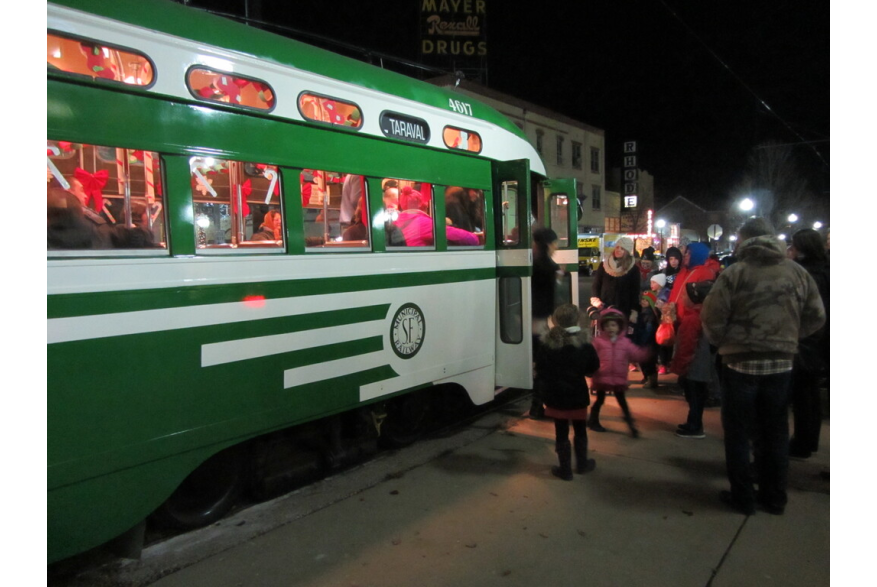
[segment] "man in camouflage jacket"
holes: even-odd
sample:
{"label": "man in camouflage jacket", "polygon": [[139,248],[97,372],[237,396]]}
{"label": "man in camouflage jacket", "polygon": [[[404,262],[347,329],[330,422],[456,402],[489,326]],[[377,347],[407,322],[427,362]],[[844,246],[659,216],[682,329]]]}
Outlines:
{"label": "man in camouflage jacket", "polygon": [[[825,321],[825,312],[816,283],[802,266],[786,258],[784,245],[773,234],[773,229],[761,217],[748,220],[739,231],[738,261],[722,272],[704,302],[701,318],[705,333],[711,344],[717,347],[722,360],[721,380],[723,392],[722,411],[726,464],[731,491],[722,493],[722,500],[742,513],[754,514],[756,501],[767,511],[774,514],[783,513],[787,500],[788,440],[788,396],[793,360],[800,339],[816,331]],[[750,464],[750,438],[754,440],[759,492],[755,495]]]}

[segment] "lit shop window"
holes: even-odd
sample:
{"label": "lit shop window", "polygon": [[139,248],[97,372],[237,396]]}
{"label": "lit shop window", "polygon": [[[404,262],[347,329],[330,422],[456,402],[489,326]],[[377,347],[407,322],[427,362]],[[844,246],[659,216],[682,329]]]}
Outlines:
{"label": "lit shop window", "polygon": [[281,177],[275,166],[206,157],[192,157],[190,161],[190,166],[196,245],[200,252],[242,251],[247,252],[282,252],[285,240],[284,225],[281,207]]}
{"label": "lit shop window", "polygon": [[480,135],[475,132],[448,126],[443,129],[443,139],[446,146],[451,149],[468,151],[475,153],[479,153],[482,148],[482,143]]}
{"label": "lit shop window", "polygon": [[356,248],[370,250],[370,228],[368,204],[367,183],[364,176],[322,170],[304,169],[299,173],[306,248],[309,251],[329,251],[339,248],[349,249]]}
{"label": "lit shop window", "polygon": [[160,158],[157,152],[49,140],[47,144],[47,213],[48,249],[53,251],[72,250],[138,250],[138,254],[154,254],[167,249],[163,207],[164,197]]}
{"label": "lit shop window", "polygon": [[96,79],[141,86],[148,86],[153,83],[155,72],[154,64],[144,55],[133,50],[108,45],[95,41],[67,36],[60,33],[47,32],[47,65],[48,69],[86,76]]}
{"label": "lit shop window", "polygon": [[275,104],[275,94],[272,88],[266,83],[255,79],[199,67],[194,67],[189,70],[187,77],[187,84],[191,93],[200,99],[261,110],[272,110]]}
{"label": "lit shop window", "polygon": [[445,204],[445,222],[448,245],[453,247],[464,246],[464,247],[484,245],[484,194],[482,190],[455,186],[447,186],[442,189],[437,187],[437,193],[443,193]]}
{"label": "lit shop window", "polygon": [[358,129],[362,126],[362,111],[357,105],[334,98],[308,93],[303,93],[299,96],[298,107],[303,117],[308,120],[339,126]]}

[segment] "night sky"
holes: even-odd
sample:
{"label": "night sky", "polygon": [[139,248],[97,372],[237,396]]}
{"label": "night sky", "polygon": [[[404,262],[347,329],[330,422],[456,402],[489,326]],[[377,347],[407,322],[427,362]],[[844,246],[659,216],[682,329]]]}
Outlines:
{"label": "night sky", "polygon": [[[520,2],[487,0],[488,86],[548,108],[606,131],[608,165],[619,164],[622,140],[638,140],[640,167],[654,175],[659,206],[679,194],[709,209],[725,207],[742,179],[751,148],[768,141],[793,145],[793,152],[814,193],[827,201],[829,188],[829,1],[772,0],[699,1],[687,0],[542,0],[522,6]],[[419,44],[419,0],[391,0],[382,2],[303,0],[292,2],[265,2],[261,19],[415,61]],[[190,4],[243,13],[244,0],[192,0]]]}

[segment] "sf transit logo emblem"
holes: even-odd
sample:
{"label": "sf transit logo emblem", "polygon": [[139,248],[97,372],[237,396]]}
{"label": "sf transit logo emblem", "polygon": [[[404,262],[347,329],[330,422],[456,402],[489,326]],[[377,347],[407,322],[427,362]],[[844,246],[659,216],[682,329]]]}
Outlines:
{"label": "sf transit logo emblem", "polygon": [[418,352],[422,346],[425,334],[425,322],[422,310],[416,304],[408,303],[401,306],[394,316],[391,325],[390,337],[394,351],[402,360],[411,358]]}

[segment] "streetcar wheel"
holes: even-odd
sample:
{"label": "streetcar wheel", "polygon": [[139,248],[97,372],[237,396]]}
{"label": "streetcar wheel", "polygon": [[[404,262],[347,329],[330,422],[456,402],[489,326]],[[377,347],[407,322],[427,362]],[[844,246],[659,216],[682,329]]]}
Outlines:
{"label": "streetcar wheel", "polygon": [[193,529],[210,524],[222,518],[235,504],[242,490],[245,479],[245,451],[240,447],[232,447],[213,456],[203,463],[189,475],[175,491],[152,515],[152,519],[163,526],[184,529]]}
{"label": "streetcar wheel", "polygon": [[400,448],[412,444],[421,436],[424,431],[430,409],[430,401],[431,395],[428,390],[420,390],[391,400],[386,405],[387,415],[382,425],[379,440],[381,446],[385,448]]}

